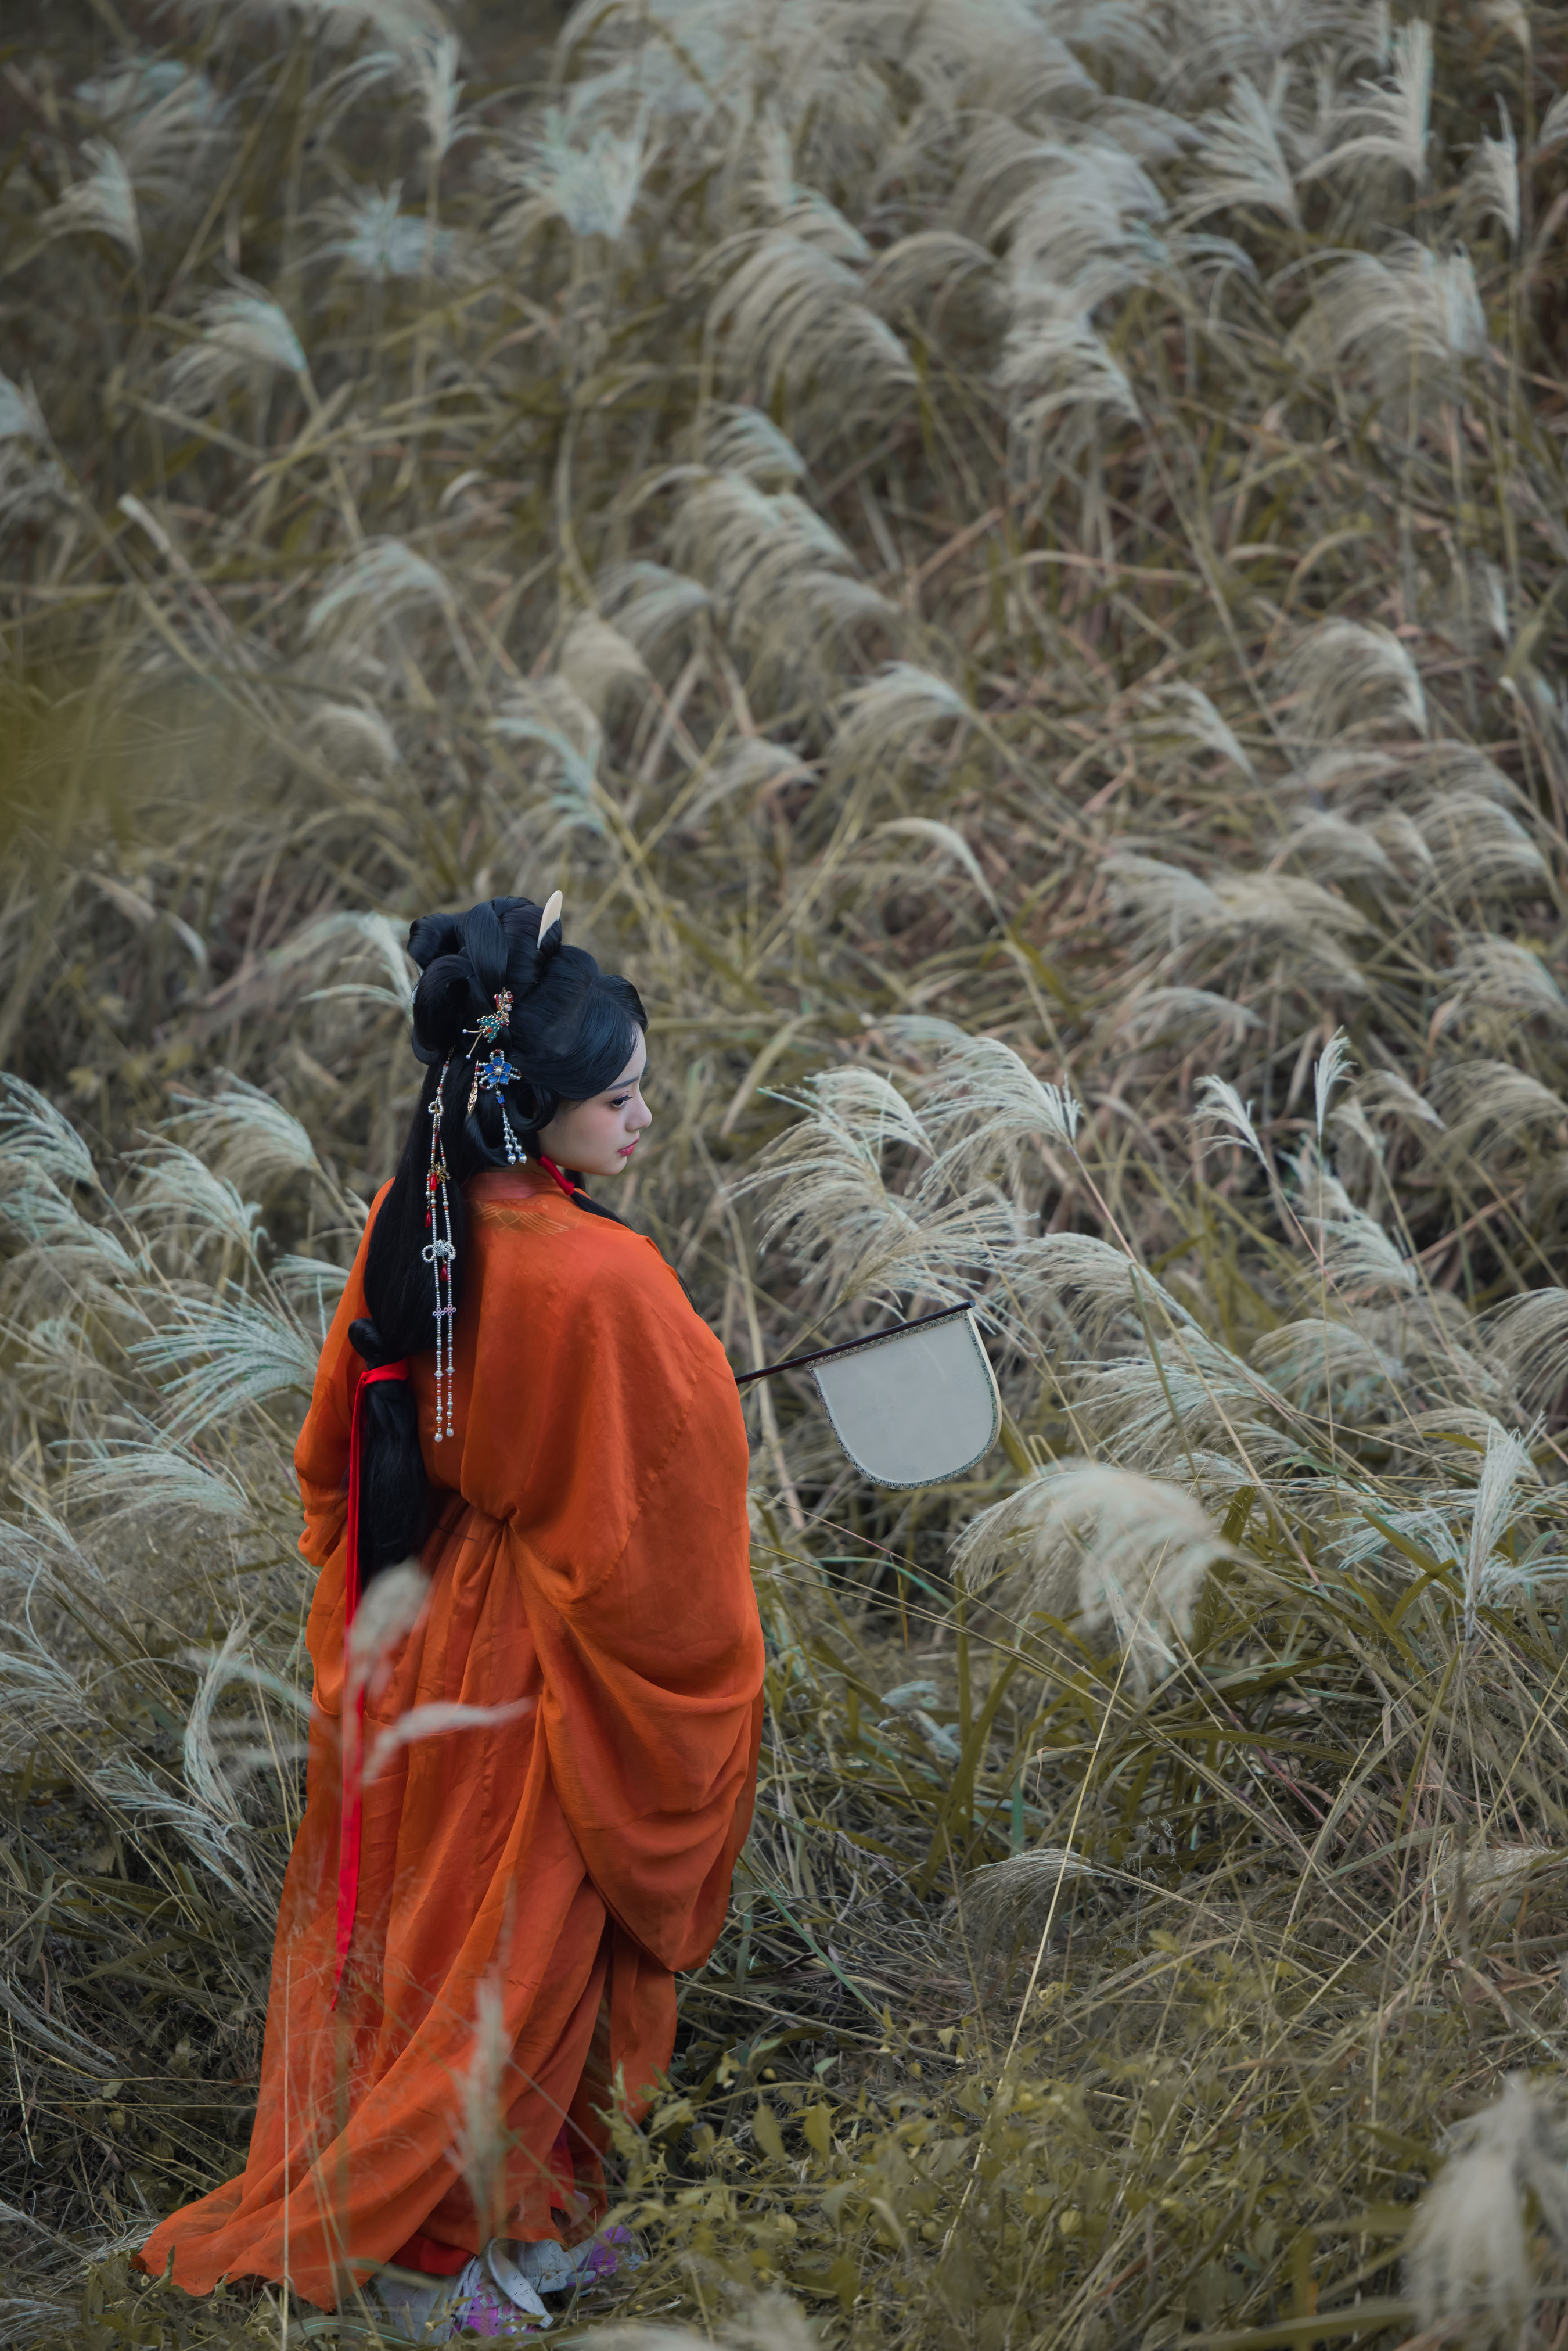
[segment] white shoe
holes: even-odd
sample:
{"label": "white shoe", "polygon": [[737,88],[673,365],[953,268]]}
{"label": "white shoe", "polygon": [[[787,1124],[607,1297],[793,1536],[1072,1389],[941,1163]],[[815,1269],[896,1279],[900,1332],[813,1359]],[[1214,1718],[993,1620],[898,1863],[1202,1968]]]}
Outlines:
{"label": "white shoe", "polygon": [[470,2261],[452,2285],[445,2307],[448,2316],[444,2340],[459,2337],[515,2338],[541,2332],[551,2325],[551,2317],[535,2287],[508,2257],[505,2241],[493,2241],[484,2255]]}
{"label": "white shoe", "polygon": [[578,2276],[572,2257],[554,2239],[534,2241],[495,2240],[486,2252],[495,2280],[524,2307],[528,2307],[526,2296],[571,2291]]}

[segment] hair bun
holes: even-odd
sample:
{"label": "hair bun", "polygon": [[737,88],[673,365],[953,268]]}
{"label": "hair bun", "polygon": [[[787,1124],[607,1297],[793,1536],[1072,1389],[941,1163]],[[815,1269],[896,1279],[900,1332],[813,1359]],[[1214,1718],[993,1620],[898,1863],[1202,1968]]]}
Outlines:
{"label": "hair bun", "polygon": [[472,970],[478,992],[486,1000],[486,1009],[489,1008],[497,994],[506,986],[509,946],[497,908],[497,902],[481,901],[459,919],[463,947]]}
{"label": "hair bun", "polygon": [[424,972],[440,956],[462,954],[464,942],[458,916],[448,914],[434,914],[415,919],[409,926],[408,950],[411,959]]}
{"label": "hair bun", "polygon": [[462,1050],[465,1029],[472,1027],[480,1010],[486,1008],[476,998],[475,976],[466,956],[448,948],[435,958],[424,971],[413,995],[413,1050],[419,1060],[427,1064],[446,1059]]}
{"label": "hair bun", "polygon": [[366,1316],[355,1320],[350,1324],[348,1334],[351,1343],[370,1369],[377,1369],[387,1364],[400,1360],[384,1340],[375,1322]]}

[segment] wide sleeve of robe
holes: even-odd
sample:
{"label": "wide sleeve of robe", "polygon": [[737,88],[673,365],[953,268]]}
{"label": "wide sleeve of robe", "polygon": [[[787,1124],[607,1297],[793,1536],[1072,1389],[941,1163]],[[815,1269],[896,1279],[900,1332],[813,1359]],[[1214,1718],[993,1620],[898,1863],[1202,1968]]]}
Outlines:
{"label": "wide sleeve of robe", "polygon": [[562,1203],[528,1248],[507,1247],[505,1203],[480,1203],[476,1222],[487,1236],[484,1301],[469,1350],[459,1345],[458,1390],[470,1386],[460,1480],[476,1506],[502,1525],[527,1602],[542,1668],[541,1722],[555,1790],[591,1879],[612,1914],[644,1949],[672,1970],[700,1965],[714,1946],[727,1897],[737,1804],[752,1782],[759,1726],[762,1656],[745,1509],[747,1447],[733,1372],[653,1243]]}
{"label": "wide sleeve of robe", "polygon": [[[456,1328],[454,1437],[436,1439],[432,1356],[412,1364],[425,1461],[441,1505],[422,1561],[431,1583],[423,1612],[371,1688],[363,1740],[375,1766],[365,1791],[353,1937],[337,2002],[332,2000],[341,1802],[345,1479],[357,1359],[346,1333],[363,1304],[361,1249],[328,1335],[296,1458],[306,1519],[301,1550],[321,1571],[306,1633],[316,1677],[306,1813],[284,1883],[256,2128],[245,2175],[162,2224],[141,2259],[198,2293],[225,2275],[283,2277],[324,2307],[382,2261],[478,2252],[489,2235],[580,2237],[604,2209],[605,2110],[640,2116],[674,2048],[674,1970],[701,1964],[717,1936],[753,1801],[764,1667],[745,1514],[747,1450],[735,1382],[721,1349],[651,1243],[573,1205],[533,1168],[483,1176],[468,1189],[469,1229]],[[504,2222],[476,2210],[460,2153],[465,2088],[480,2059],[481,2023],[503,2037]]]}

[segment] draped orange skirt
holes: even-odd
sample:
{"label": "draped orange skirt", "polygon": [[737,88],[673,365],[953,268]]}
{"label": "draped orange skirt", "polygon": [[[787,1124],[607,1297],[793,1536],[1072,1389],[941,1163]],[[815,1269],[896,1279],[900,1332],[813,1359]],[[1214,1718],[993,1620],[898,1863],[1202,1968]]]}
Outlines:
{"label": "draped orange skirt", "polygon": [[[471,1243],[456,1333],[456,1438],[436,1445],[428,1356],[413,1366],[429,1471],[450,1489],[443,1524],[424,1551],[428,1596],[367,1687],[361,1850],[352,1938],[334,2005],[342,1790],[344,1479],[356,1358],[346,1328],[365,1309],[358,1263],[329,1336],[297,1458],[308,1516],[302,1549],[323,1568],[306,1635],[316,1669],[304,1819],[285,1876],[256,2122],[245,2172],[155,2229],[139,2259],[197,2294],[231,2274],[285,2280],[322,2307],[389,2259],[452,2271],[495,2235],[577,2241],[603,2214],[612,2114],[637,2122],[670,2062],[675,2017],[674,1970],[701,1964],[716,1939],[751,1807],[760,1718],[761,1639],[747,1564],[745,1435],[728,1365],[649,1242],[580,1211],[530,1168],[471,1186]],[[456,1706],[489,1718],[452,1722],[417,1710]]]}

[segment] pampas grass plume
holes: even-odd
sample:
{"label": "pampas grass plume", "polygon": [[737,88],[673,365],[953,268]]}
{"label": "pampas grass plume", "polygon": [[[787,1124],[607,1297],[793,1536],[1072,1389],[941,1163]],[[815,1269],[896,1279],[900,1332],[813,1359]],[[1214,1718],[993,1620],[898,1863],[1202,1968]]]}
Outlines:
{"label": "pampas grass plume", "polygon": [[1517,2328],[1527,2307],[1534,2281],[1526,2232],[1526,2204],[1531,2199],[1560,2255],[1568,2249],[1568,2189],[1563,2128],[1544,2093],[1520,2074],[1511,2074],[1495,2102],[1449,2132],[1446,2167],[1420,2200],[1406,2242],[1406,2282],[1424,2328],[1464,2327],[1471,2341],[1501,2341]]}

